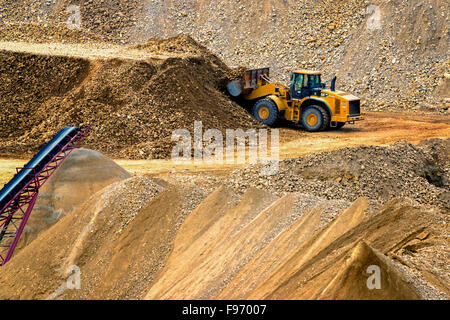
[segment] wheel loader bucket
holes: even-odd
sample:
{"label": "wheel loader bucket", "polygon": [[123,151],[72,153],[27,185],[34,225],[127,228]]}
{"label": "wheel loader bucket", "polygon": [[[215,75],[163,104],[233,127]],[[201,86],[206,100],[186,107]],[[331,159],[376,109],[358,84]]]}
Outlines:
{"label": "wheel loader bucket", "polygon": [[229,82],[227,85],[227,89],[230,95],[234,97],[236,97],[240,95],[242,93],[243,89],[242,81],[240,80],[236,80]]}
{"label": "wheel loader bucket", "polygon": [[258,69],[253,69],[247,70],[244,72],[243,81],[243,85],[244,89],[255,89],[260,86],[262,81],[261,76],[265,76],[268,77],[270,76],[269,71],[270,73],[270,68],[260,68]]}
{"label": "wheel loader bucket", "polygon": [[242,94],[248,94],[252,90],[256,89],[264,83],[262,76],[269,77],[269,68],[262,68],[258,69],[254,69],[246,70],[243,75],[241,79],[233,80],[227,84],[227,89],[231,96],[236,97]]}

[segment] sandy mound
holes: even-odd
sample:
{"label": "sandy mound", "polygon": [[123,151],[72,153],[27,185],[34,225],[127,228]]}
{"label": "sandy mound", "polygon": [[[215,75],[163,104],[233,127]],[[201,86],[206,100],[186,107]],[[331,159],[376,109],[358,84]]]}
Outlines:
{"label": "sandy mound", "polygon": [[128,49],[139,53],[135,59],[123,58],[117,51],[117,58],[97,59],[88,57],[50,56],[4,51],[0,53],[1,65],[1,78],[6,85],[1,101],[5,111],[1,116],[0,143],[3,154],[13,153],[17,154],[34,152],[47,139],[60,128],[69,125],[93,124],[93,129],[86,141],[87,145],[110,156],[125,158],[168,158],[175,143],[170,141],[173,131],[179,129],[193,130],[194,121],[202,121],[204,128],[215,128],[223,131],[230,128],[246,128],[253,125],[260,126],[247,112],[227,98],[221,90],[229,70],[221,60],[187,36],[165,40],[154,39],[147,44]]}
{"label": "sandy mound", "polygon": [[[301,193],[289,193],[279,198],[266,191],[251,188],[242,195],[222,186],[205,198],[207,193],[199,193],[199,187],[173,186],[158,180],[142,177],[134,177],[111,185],[99,191],[84,203],[41,234],[0,269],[0,298],[51,299],[105,298],[138,299],[361,299],[380,298],[384,299],[445,298],[447,277],[446,262],[448,258],[441,248],[446,243],[442,223],[436,222],[436,212],[427,212],[404,201],[394,200],[387,204],[376,213],[367,213],[368,200],[360,199],[350,205],[346,201],[328,200]],[[364,288],[370,275],[366,272],[368,264],[380,266],[382,290],[372,291]],[[81,290],[70,290],[65,287],[66,279],[71,275],[67,268],[74,265],[79,266],[81,273]],[[414,265],[432,262],[432,266],[426,268],[427,274]]]}
{"label": "sandy mound", "polygon": [[114,162],[96,151],[85,149],[75,149],[40,191],[38,199],[19,243],[19,248],[22,248],[31,242],[41,233],[49,228],[63,217],[72,212],[98,191],[111,184],[118,181],[129,178],[130,174],[123,169]]}
{"label": "sandy mound", "polygon": [[[175,239],[173,251],[166,264],[146,295],[147,299],[376,299],[417,299],[422,297],[400,269],[384,255],[358,243],[363,239],[383,253],[394,252],[411,240],[411,234],[423,233],[425,221],[418,210],[398,201],[390,203],[374,216],[366,215],[367,202],[362,199],[357,201],[330,223],[324,216],[324,209],[334,205],[325,202],[324,206],[309,206],[309,211],[299,211],[298,205],[305,195],[289,194],[264,206],[263,210],[256,214],[252,214],[255,204],[251,199],[263,199],[267,196],[255,189],[249,189],[240,203],[212,220],[209,210],[195,210],[183,224]],[[370,291],[365,283],[370,275],[360,271],[376,263],[382,272],[381,284],[384,290]],[[198,229],[193,221],[202,221],[205,216],[206,222],[196,236],[186,234]],[[218,196],[213,194],[209,201]],[[235,217],[236,212],[243,213]],[[395,229],[395,236],[390,235]]]}
{"label": "sandy mound", "polygon": [[[2,298],[43,299],[60,292],[58,290],[68,277],[66,269],[72,265],[76,265],[82,269],[82,284],[83,290],[74,292],[80,297],[89,296],[100,282],[102,275],[108,266],[107,262],[113,259],[118,239],[122,237],[127,241],[127,237],[123,230],[127,225],[132,223],[135,217],[163,188],[148,178],[133,178],[115,183],[94,195],[86,202],[71,213],[63,217],[60,221],[44,232],[16,255],[12,259],[5,267],[0,269],[0,282]],[[11,274],[10,270],[17,270]],[[148,228],[153,228],[151,223]],[[117,254],[121,253],[119,248]]]}
{"label": "sandy mound", "polygon": [[[330,283],[321,293],[318,299],[335,300],[349,299],[350,300],[360,299],[375,300],[385,300],[389,299],[396,300],[411,300],[420,299],[420,296],[412,285],[408,283],[402,273],[395,267],[391,261],[366,244],[364,241],[360,241],[351,253],[351,257],[347,260],[343,268]],[[371,275],[375,272],[370,270],[371,265],[379,268],[379,285],[375,279],[372,281],[368,279],[368,274]]]}

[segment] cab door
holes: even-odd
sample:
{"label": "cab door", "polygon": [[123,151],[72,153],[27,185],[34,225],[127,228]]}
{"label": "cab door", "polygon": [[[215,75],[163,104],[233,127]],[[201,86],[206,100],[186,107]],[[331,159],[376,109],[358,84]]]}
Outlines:
{"label": "cab door", "polygon": [[291,83],[290,87],[291,97],[293,99],[302,99],[304,94],[304,86],[303,88],[304,81],[304,77],[306,77],[302,74],[294,73],[292,73],[291,78]]}

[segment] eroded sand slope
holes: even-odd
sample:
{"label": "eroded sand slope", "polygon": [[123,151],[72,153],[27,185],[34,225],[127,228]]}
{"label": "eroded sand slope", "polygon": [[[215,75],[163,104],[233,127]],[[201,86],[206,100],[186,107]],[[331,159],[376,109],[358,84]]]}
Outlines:
{"label": "eroded sand slope", "polygon": [[[99,299],[392,299],[429,299],[446,298],[449,293],[445,248],[448,244],[445,216],[440,208],[415,205],[409,200],[394,199],[377,208],[373,207],[367,199],[361,198],[351,203],[342,199],[327,199],[306,193],[290,192],[279,195],[257,188],[250,188],[245,191],[222,186],[224,179],[219,177],[218,183],[203,184],[195,179],[189,182],[174,179],[169,183],[156,176],[136,176],[123,180],[123,171],[118,170],[120,178],[90,196],[15,254],[12,260],[0,270],[0,293],[2,299],[72,299],[76,298]],[[81,290],[64,290],[68,267],[77,265],[81,271]],[[366,268],[376,264],[381,270],[381,290],[369,290],[366,283],[369,275]],[[71,168],[68,172],[88,173],[91,169],[76,155],[67,161]],[[49,183],[61,186],[69,182],[62,176],[55,175]],[[106,168],[111,166],[109,160],[103,159]],[[97,154],[89,153],[95,160]]]}

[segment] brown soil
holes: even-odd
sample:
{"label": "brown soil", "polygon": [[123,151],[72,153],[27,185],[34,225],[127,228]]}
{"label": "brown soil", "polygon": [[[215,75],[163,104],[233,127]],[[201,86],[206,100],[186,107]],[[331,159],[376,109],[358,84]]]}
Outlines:
{"label": "brown soil", "polygon": [[[301,195],[288,195],[274,202],[258,214],[246,219],[252,197],[261,198],[250,189],[244,196],[246,207],[237,207],[216,218],[214,223],[204,230],[181,251],[174,250],[158,279],[150,287],[146,299],[336,299],[414,299],[423,298],[398,267],[383,254],[397,251],[426,228],[427,224],[420,211],[398,201],[388,204],[374,216],[363,213],[368,204],[363,200],[359,200],[332,222],[319,227],[322,213],[320,209],[311,207],[309,213],[296,217],[295,199],[302,199]],[[382,289],[371,291],[366,285],[367,276],[366,269],[373,263],[381,268]],[[184,229],[180,229],[174,245],[185,243]],[[366,245],[358,244],[362,239],[382,253],[376,253]],[[238,209],[243,215],[233,219],[233,212]],[[203,214],[197,211],[189,217]],[[188,219],[183,226],[190,226]],[[218,238],[216,230],[222,230]],[[391,234],[395,229],[395,237]]]}

